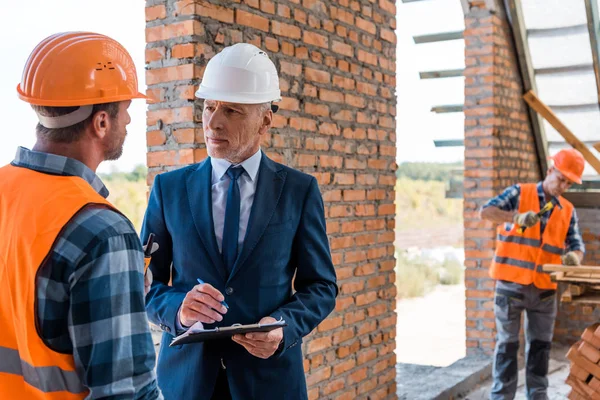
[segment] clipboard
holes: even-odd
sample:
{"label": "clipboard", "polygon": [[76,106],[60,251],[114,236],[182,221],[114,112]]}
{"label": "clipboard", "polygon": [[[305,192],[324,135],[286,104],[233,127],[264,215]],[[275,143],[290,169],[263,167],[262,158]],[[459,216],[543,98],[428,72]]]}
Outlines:
{"label": "clipboard", "polygon": [[190,332],[192,331],[189,330],[173,339],[169,346],[169,347],[186,344],[203,342],[207,340],[229,338],[236,334],[243,334],[255,332],[268,332],[275,329],[288,326],[284,319],[273,323],[265,324],[247,324],[249,325],[234,324],[229,326]]}

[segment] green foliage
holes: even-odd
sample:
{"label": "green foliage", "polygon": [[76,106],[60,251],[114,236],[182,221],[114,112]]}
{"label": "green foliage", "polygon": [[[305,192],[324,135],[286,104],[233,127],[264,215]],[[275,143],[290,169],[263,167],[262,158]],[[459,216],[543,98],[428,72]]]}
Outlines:
{"label": "green foliage", "polygon": [[131,181],[121,177],[114,179],[107,179],[103,180],[110,192],[108,199],[115,207],[131,220],[138,233],[140,233],[144,215],[147,205],[146,198],[147,188],[144,174],[143,178],[136,181]]}
{"label": "green foliage", "polygon": [[105,182],[117,181],[121,181],[123,180],[131,182],[145,181],[147,174],[147,167],[141,164],[135,167],[131,172],[113,172],[106,174],[99,174],[100,178]]}
{"label": "green foliage", "polygon": [[419,297],[424,295],[440,284],[445,285],[453,285],[461,283],[464,278],[464,267],[457,261],[453,259],[447,259],[441,262],[425,258],[410,258],[404,253],[397,253],[396,254],[397,263],[396,266],[396,282],[398,298],[406,298]]}
{"label": "green foliage", "polygon": [[430,181],[414,180],[404,177],[398,179],[395,187],[396,197],[395,203],[397,212],[397,220],[396,229],[401,230],[420,229],[462,225],[463,207],[463,199],[449,199],[445,198],[445,192],[446,188],[445,183],[437,181]]}
{"label": "green foliage", "polygon": [[457,178],[462,179],[462,173],[458,174],[461,177],[457,177],[457,173],[455,171],[462,169],[462,163],[437,163],[415,162],[403,162],[398,167],[395,175],[399,178],[403,177],[415,180],[434,181],[445,182],[449,181],[451,177],[455,179]]}

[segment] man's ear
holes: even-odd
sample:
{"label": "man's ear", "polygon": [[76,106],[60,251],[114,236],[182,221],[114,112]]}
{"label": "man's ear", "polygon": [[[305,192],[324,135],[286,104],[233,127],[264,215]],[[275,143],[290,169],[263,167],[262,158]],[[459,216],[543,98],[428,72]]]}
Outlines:
{"label": "man's ear", "polygon": [[273,111],[269,109],[263,113],[262,122],[259,130],[259,134],[264,134],[271,128],[273,120]]}
{"label": "man's ear", "polygon": [[90,126],[91,132],[92,134],[100,139],[104,138],[110,129],[110,125],[111,123],[109,115],[106,111],[99,111],[93,114],[92,119]]}

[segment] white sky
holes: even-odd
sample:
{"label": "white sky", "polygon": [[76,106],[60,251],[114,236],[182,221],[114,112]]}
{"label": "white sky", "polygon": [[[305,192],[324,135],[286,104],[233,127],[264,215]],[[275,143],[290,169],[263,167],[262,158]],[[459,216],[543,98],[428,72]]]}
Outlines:
{"label": "white sky", "polygon": [[[462,41],[414,45],[412,35],[464,29],[460,2],[456,0],[434,0],[423,2],[403,3],[398,1],[397,33],[398,37],[397,68],[398,115],[397,119],[398,161],[455,161],[463,159],[463,148],[434,148],[432,139],[459,139],[463,137],[463,113],[437,115],[429,111],[432,105],[459,104],[463,102],[463,78],[419,80],[418,70],[461,68],[464,62],[464,46]],[[0,26],[0,52],[3,56],[2,71],[0,75],[0,106],[2,111],[3,137],[0,147],[0,166],[10,162],[18,145],[31,148],[35,141],[34,129],[37,119],[27,104],[18,99],[16,91],[26,59],[36,44],[46,37],[56,32],[78,30],[93,31],[113,37],[126,47],[136,63],[141,89],[145,90],[144,66],[145,30],[144,2],[131,0],[104,0],[100,3],[81,0],[28,0],[20,2],[0,1],[0,15],[10,15]],[[146,162],[145,117],[146,105],[144,101],[133,101],[130,111],[132,117],[123,155],[120,160],[101,164],[98,172],[116,170],[126,171]]]}

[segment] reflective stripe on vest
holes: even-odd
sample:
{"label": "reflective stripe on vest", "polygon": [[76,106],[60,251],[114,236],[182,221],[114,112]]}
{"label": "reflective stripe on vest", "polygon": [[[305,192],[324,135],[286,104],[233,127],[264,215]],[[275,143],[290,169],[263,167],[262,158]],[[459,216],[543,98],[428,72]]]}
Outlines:
{"label": "reflective stripe on vest", "polygon": [[88,391],[81,383],[80,379],[75,371],[66,371],[55,366],[35,367],[24,361],[20,358],[18,350],[8,348],[0,346],[0,373],[7,373],[22,376],[25,382],[43,392],[50,392],[65,391],[76,394]]}
{"label": "reflective stripe on vest", "polygon": [[[557,264],[561,262],[560,257],[564,251],[564,246],[573,210],[572,204],[562,197],[559,200],[563,208],[553,208],[542,236],[539,223],[528,229],[522,234],[517,233],[517,226],[509,224],[503,224],[498,227],[498,232],[495,255],[490,268],[490,276],[495,279],[508,281],[526,285],[532,284],[541,289],[556,289],[557,285],[550,280],[550,274],[541,270],[544,264]],[[538,212],[541,208],[536,184],[522,184],[518,211],[522,213],[528,211]]]}

